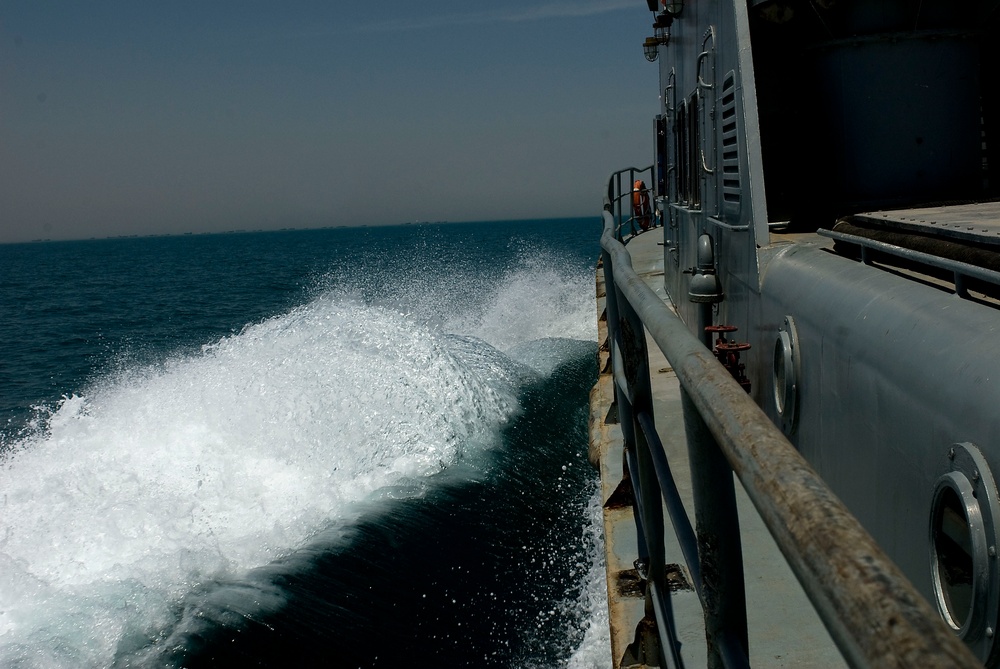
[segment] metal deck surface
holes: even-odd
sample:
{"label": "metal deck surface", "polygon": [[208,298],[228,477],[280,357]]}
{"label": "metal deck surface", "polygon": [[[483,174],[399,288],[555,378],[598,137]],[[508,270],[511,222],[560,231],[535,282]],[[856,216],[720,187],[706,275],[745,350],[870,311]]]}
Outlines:
{"label": "metal deck surface", "polygon": [[867,212],[854,215],[855,220],[867,221],[904,230],[933,234],[939,236],[1000,246],[1000,202],[982,202],[978,203],[886,211]]}
{"label": "metal deck surface", "polygon": [[[847,666],[738,481],[736,487],[742,535],[749,625],[750,662],[752,667],[842,667]],[[643,599],[628,576],[636,556],[636,532],[631,507],[604,509],[609,605],[612,640],[611,667],[643,665],[620,663],[644,613]],[[656,424],[689,516],[693,519],[693,503],[678,380],[664,357],[647,333]],[[591,454],[600,458],[602,500],[606,502],[622,479],[622,440],[620,426],[603,422],[613,401],[611,374],[603,374],[591,394]],[[693,589],[674,591],[672,600],[685,666],[689,669],[707,665],[702,611]],[[663,284],[662,228],[657,228],[634,238],[627,245],[635,270],[658,295],[667,300]],[[667,533],[666,562],[683,565],[683,557],[671,531]],[[605,309],[603,271],[597,270],[598,315]],[[600,363],[603,370],[608,354],[602,351]],[[600,323],[601,342],[606,336],[605,324]],[[687,567],[681,567],[689,583]]]}

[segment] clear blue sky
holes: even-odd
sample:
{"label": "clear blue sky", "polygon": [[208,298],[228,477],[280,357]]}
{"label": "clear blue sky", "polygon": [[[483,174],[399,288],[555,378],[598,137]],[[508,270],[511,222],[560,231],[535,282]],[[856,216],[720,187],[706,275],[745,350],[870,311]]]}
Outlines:
{"label": "clear blue sky", "polygon": [[598,215],[604,178],[612,169],[651,162],[652,119],[657,110],[656,67],[643,60],[641,42],[650,31],[651,16],[641,0],[504,0],[492,3],[433,0],[422,2],[256,2],[138,2],[6,0],[0,5],[0,243],[33,239],[395,223],[416,220],[481,220]]}

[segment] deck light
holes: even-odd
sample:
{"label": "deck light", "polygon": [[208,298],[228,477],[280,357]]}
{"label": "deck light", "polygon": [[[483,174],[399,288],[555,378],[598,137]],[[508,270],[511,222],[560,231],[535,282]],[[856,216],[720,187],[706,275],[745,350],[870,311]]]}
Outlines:
{"label": "deck light", "polygon": [[665,12],[658,15],[653,24],[654,32],[654,36],[660,46],[665,46],[669,43],[670,37],[670,27],[675,19],[670,15]]}
{"label": "deck light", "polygon": [[664,11],[674,17],[679,16],[683,9],[684,5],[684,0],[662,0]]}
{"label": "deck light", "polygon": [[644,40],[643,49],[644,55],[647,61],[652,62],[656,61],[658,56],[658,45],[659,43],[656,37],[648,37]]}
{"label": "deck light", "polygon": [[646,38],[644,42],[644,55],[649,62],[654,62],[658,56],[658,47],[669,45],[670,37],[670,33],[669,29],[673,22],[674,18],[669,14],[664,12],[657,15],[653,24],[654,36]]}

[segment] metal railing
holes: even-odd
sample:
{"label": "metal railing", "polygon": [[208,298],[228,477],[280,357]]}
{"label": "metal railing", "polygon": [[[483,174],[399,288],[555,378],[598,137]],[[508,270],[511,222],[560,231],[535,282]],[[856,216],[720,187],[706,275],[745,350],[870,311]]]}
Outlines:
{"label": "metal railing", "polygon": [[[854,667],[978,667],[982,666],[812,468],[716,358],[633,270],[630,256],[619,237],[622,228],[613,193],[605,202],[602,254],[610,351],[617,407],[624,441],[626,466],[635,492],[639,557],[645,573],[647,610],[655,614],[661,666],[683,667],[665,572],[663,508],[666,508],[704,612],[709,667],[748,667],[746,608],[741,547],[732,472],[736,474],[848,664]],[[645,331],[665,355],[679,380],[691,467],[697,530],[691,526],[655,427]]]}
{"label": "metal railing", "polygon": [[861,262],[871,265],[873,251],[922,265],[926,267],[935,268],[952,274],[955,291],[960,297],[969,298],[968,279],[972,279],[995,286],[1000,286],[1000,273],[983,267],[939,256],[861,236],[820,228],[816,234],[842,242],[859,246]]}
{"label": "metal railing", "polygon": [[[632,186],[637,177],[648,174],[648,183],[652,184],[653,172],[653,165],[644,168],[628,167],[613,173],[609,179],[607,199],[610,205],[615,221],[613,236],[619,241],[624,241],[626,224],[629,228],[629,234],[634,235],[639,232],[636,226],[637,220],[633,213],[632,200]],[[622,182],[624,175],[628,175],[625,189]],[[653,218],[655,226],[655,212]]]}

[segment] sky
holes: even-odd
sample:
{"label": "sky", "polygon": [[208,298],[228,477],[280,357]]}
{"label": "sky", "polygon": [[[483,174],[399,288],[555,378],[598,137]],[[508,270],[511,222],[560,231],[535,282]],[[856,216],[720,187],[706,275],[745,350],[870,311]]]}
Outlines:
{"label": "sky", "polygon": [[657,68],[643,59],[641,43],[651,31],[651,16],[642,0],[508,0],[492,3],[427,0],[423,2],[259,1],[167,2],[7,0],[0,4],[0,242],[195,232],[392,224],[414,221],[474,221],[599,215],[605,179],[615,169],[652,163],[652,122],[657,110]]}

